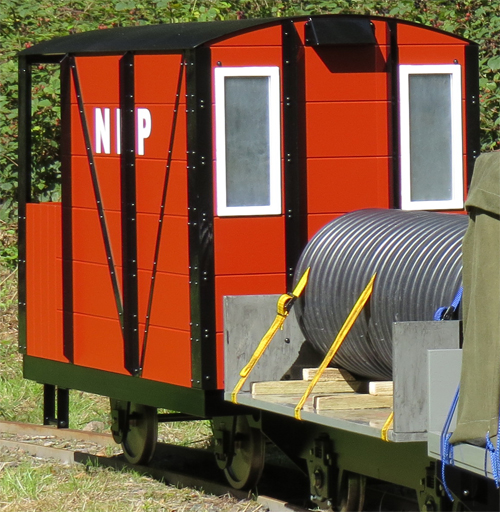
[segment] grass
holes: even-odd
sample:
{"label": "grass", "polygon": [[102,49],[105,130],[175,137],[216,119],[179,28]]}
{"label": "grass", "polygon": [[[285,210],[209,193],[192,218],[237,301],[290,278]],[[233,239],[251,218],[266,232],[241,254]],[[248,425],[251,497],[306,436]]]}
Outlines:
{"label": "grass", "polygon": [[[10,512],[27,511],[75,512],[86,511],[121,512],[125,511],[228,512],[255,512],[262,507],[253,501],[239,502],[227,496],[216,497],[191,489],[179,489],[129,471],[121,472],[91,465],[66,466],[57,462],[37,459],[22,451],[0,448],[0,512],[6,510]],[[10,257],[15,251],[15,228],[0,223],[0,249],[4,247],[4,253],[0,253],[0,419],[4,420],[37,423],[42,423],[43,405],[43,389],[40,384],[22,379],[22,357],[17,351],[17,274]],[[108,398],[70,390],[70,428],[85,429],[98,431],[109,431],[110,422]],[[205,446],[210,443],[211,435],[210,424],[206,422],[184,422],[159,425],[159,440],[182,445]],[[109,455],[108,450],[103,448],[104,454]]]}
{"label": "grass", "polygon": [[213,512],[217,511],[256,512],[261,507],[253,502],[239,502],[229,497],[215,497],[190,489],[177,489],[130,471],[122,472],[89,465],[65,466],[54,462],[35,459],[21,452],[0,450],[0,510],[53,512],[84,511],[120,512],[127,511],[186,511]]}

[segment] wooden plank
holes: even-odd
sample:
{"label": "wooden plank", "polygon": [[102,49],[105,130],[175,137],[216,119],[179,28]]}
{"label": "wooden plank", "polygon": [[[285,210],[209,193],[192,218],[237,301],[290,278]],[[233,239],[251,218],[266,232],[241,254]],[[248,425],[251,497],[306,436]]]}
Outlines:
{"label": "wooden plank", "polygon": [[314,406],[317,411],[334,410],[370,409],[385,408],[391,408],[393,403],[393,398],[388,396],[375,396],[367,394],[339,394],[331,396],[314,396]]}
{"label": "wooden plank", "polygon": [[[309,381],[295,380],[281,381],[259,382],[252,383],[252,389],[251,391],[253,395],[303,395],[309,385]],[[324,394],[339,393],[353,393],[362,389],[366,390],[366,383],[362,382],[330,381],[319,381],[314,388],[313,393],[317,394],[320,393]]]}
{"label": "wooden plank", "polygon": [[[337,368],[333,368],[328,367],[324,371],[319,381],[355,381],[355,377],[346,370]],[[318,368],[303,368],[303,379],[307,381],[311,381],[317,373]]]}
{"label": "wooden plank", "polygon": [[379,396],[393,396],[393,381],[378,381],[376,382],[369,382],[368,390],[370,395]]}

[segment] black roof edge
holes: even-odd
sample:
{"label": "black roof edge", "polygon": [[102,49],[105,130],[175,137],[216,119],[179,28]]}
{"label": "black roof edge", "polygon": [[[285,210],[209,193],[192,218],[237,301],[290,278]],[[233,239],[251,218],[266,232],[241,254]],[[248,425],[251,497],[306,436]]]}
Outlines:
{"label": "black roof edge", "polygon": [[114,28],[90,31],[58,37],[35,45],[19,52],[18,56],[25,56],[32,60],[36,57],[55,55],[74,54],[120,54],[128,51],[153,53],[162,52],[180,52],[187,49],[192,49],[211,42],[213,43],[257,28],[263,28],[267,26],[280,25],[287,20],[298,21],[305,21],[316,18],[335,17],[367,18],[369,19],[410,25],[453,36],[459,40],[472,44],[476,43],[461,36],[449,33],[433,27],[391,17],[347,14],[327,14],[323,15],[301,16],[281,18],[257,18],[237,20],[202,22],[173,23],[154,25],[146,25]]}

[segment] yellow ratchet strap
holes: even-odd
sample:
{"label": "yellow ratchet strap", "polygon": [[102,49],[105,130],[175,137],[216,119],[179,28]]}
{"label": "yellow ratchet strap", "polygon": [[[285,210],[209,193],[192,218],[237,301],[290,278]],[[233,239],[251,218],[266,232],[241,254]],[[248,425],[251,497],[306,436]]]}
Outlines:
{"label": "yellow ratchet strap", "polygon": [[265,351],[278,330],[281,328],[294,302],[302,293],[307,283],[310,270],[309,266],[300,279],[292,293],[282,294],[277,303],[277,314],[272,324],[260,342],[246,366],[240,372],[240,378],[231,395],[231,401],[237,404],[237,395],[246,381],[249,375]]}
{"label": "yellow ratchet strap", "polygon": [[376,276],[376,272],[372,277],[356,302],[339,332],[334,342],[329,350],[315,375],[295,409],[294,415],[296,419],[301,419],[301,411],[307,399],[326,368],[328,366],[335,355],[358,317],[367,301],[371,295]]}
{"label": "yellow ratchet strap", "polygon": [[391,413],[384,424],[384,425],[381,431],[381,439],[386,442],[389,442],[388,435],[388,431],[390,428],[392,424],[394,416],[394,412],[391,412]]}

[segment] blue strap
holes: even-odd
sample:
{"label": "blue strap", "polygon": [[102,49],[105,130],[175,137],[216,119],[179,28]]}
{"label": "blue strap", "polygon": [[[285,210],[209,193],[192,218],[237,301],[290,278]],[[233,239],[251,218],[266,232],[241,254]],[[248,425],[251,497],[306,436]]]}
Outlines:
{"label": "blue strap", "polygon": [[496,447],[494,447],[492,443],[488,431],[486,435],[485,460],[485,466],[484,468],[485,474],[487,477],[487,461],[488,453],[490,456],[491,464],[492,468],[492,472],[496,487],[498,490],[500,487],[500,413],[497,434]]}
{"label": "blue strap", "polygon": [[452,433],[449,433],[449,428],[458,403],[460,386],[458,386],[453,400],[441,433],[440,442],[441,468],[441,478],[444,490],[452,503],[454,499],[448,487],[446,482],[445,469],[446,465],[454,465],[454,446],[448,441],[451,437]]}
{"label": "blue strap", "polygon": [[444,314],[447,310],[449,308],[443,307],[439,307],[434,314],[433,319],[435,321],[441,321],[443,318]]}
{"label": "blue strap", "polygon": [[[447,485],[446,480],[445,471],[446,465],[454,465],[454,447],[449,441],[452,435],[449,431],[450,425],[458,403],[460,386],[459,385],[456,392],[441,434],[440,443],[441,467],[441,476],[443,487],[449,498],[453,503],[454,499]],[[500,413],[499,416],[497,433],[496,446],[493,446],[488,431],[486,435],[485,458],[484,466],[485,476],[487,477],[487,461],[489,453],[491,462],[492,472],[497,490],[500,488]],[[456,295],[449,308],[443,307],[438,308],[434,315],[434,320],[438,321],[450,319],[452,315],[460,303],[463,293],[463,287],[461,286]]]}
{"label": "blue strap", "polygon": [[[444,490],[449,498],[453,503],[454,499],[447,485],[445,471],[446,465],[454,465],[454,447],[449,441],[452,435],[449,431],[450,425],[456,409],[459,397],[460,386],[458,386],[453,400],[441,433],[440,442],[441,470],[441,478]],[[463,293],[463,286],[460,286],[449,308],[443,307],[438,308],[435,313],[433,319],[436,321],[449,320],[458,307],[461,301]]]}
{"label": "blue strap", "polygon": [[458,307],[461,301],[463,293],[463,286],[460,286],[451,304],[448,308],[444,307],[438,308],[434,314],[433,320],[436,321],[447,320],[451,319],[452,316]]}

